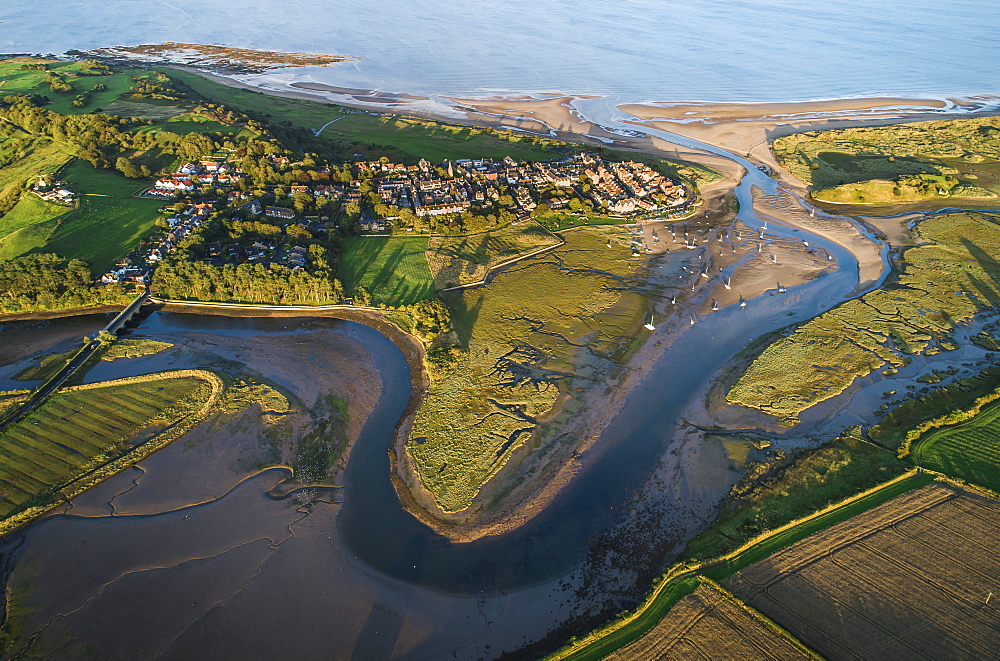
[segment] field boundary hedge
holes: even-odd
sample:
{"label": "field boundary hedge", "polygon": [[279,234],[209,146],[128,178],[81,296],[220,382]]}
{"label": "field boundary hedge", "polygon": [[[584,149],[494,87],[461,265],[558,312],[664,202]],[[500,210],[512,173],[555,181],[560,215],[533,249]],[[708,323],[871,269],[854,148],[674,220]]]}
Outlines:
{"label": "field boundary hedge", "polygon": [[726,555],[701,563],[680,562],[669,568],[638,608],[625,616],[592,632],[582,639],[573,640],[567,645],[546,657],[544,661],[583,660],[599,660],[639,638],[653,628],[678,600],[695,589],[702,578],[719,581],[754,563],[823,529],[850,518],[914,489],[934,481],[938,476],[915,468],[893,479],[761,535]]}

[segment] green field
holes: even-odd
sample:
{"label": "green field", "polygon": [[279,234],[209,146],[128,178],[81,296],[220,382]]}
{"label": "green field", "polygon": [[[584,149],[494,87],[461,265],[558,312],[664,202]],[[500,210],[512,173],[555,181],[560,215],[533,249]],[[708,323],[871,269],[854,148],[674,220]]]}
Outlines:
{"label": "green field", "polygon": [[510,134],[502,138],[486,130],[447,125],[431,121],[380,116],[363,112],[355,112],[335,105],[266,95],[262,93],[220,85],[195,74],[165,69],[165,73],[181,81],[202,96],[246,112],[269,116],[271,121],[287,121],[302,128],[317,129],[334,119],[338,120],[323,131],[321,137],[333,143],[337,141],[358,142],[352,150],[372,155],[389,154],[412,160],[424,158],[436,163],[447,159],[472,158],[501,158],[507,155],[519,160],[545,160],[556,156],[549,145],[553,140],[539,146],[534,139]]}
{"label": "green field", "polygon": [[0,260],[12,259],[28,252],[42,248],[46,244],[58,225],[59,219],[73,211],[68,207],[48,202],[31,193],[25,193],[12,210],[0,218]]}
{"label": "green field", "polygon": [[191,377],[175,378],[165,377],[148,381],[62,392],[53,396],[39,409],[0,435],[0,517],[5,517],[48,498],[62,486],[129,450],[136,434],[144,430],[144,439],[187,415],[208,396],[209,385],[200,379]]}
{"label": "green field", "polygon": [[112,170],[96,170],[86,163],[78,160],[69,165],[60,175],[81,194],[78,208],[64,216],[45,247],[45,251],[57,253],[65,257],[86,260],[90,265],[95,277],[107,270],[114,262],[134,249],[140,240],[152,231],[161,201],[131,197],[143,187],[144,181],[126,178]]}
{"label": "green field", "polygon": [[[1000,123],[998,116],[897,124],[880,127],[867,127],[807,132],[778,138],[771,147],[782,165],[800,180],[813,187],[816,199],[842,203],[891,204],[937,200],[945,206],[952,197],[967,200],[986,197],[994,199],[1000,192]],[[921,176],[955,179],[955,186],[914,187],[906,184]]]}
{"label": "green field", "polygon": [[[96,112],[128,93],[135,77],[145,77],[151,74],[147,71],[136,69],[121,69],[109,75],[81,75],[83,68],[79,62],[63,62],[30,58],[17,58],[6,60],[0,60],[0,96],[10,94],[42,94],[50,98],[48,108],[61,114],[78,114]],[[27,63],[45,63],[50,71],[55,72],[74,88],[72,91],[56,92],[50,90],[45,71],[23,71],[20,66]],[[80,93],[89,91],[89,97],[83,106],[73,106],[73,101]],[[102,91],[92,91],[93,85],[102,84],[108,89]]]}
{"label": "green field", "polygon": [[980,413],[971,419],[951,427],[929,431],[911,445],[911,457],[917,465],[1000,492],[1000,402],[995,402],[984,407]]}
{"label": "green field", "polygon": [[418,413],[407,449],[422,483],[443,510],[454,512],[467,508],[486,482],[526,443],[539,443],[548,431],[560,430],[579,410],[581,402],[572,395],[608,382],[638,344],[634,335],[648,312],[647,296],[659,289],[631,255],[628,232],[616,227],[594,227],[567,232],[565,245],[523,261],[498,274],[487,286],[448,296],[462,350],[431,386]]}
{"label": "green field", "polygon": [[921,222],[918,231],[927,244],[908,249],[904,254],[905,266],[895,283],[838,306],[798,327],[793,333],[769,346],[748,368],[727,395],[728,402],[754,408],[792,422],[800,412],[847,389],[856,378],[883,368],[897,368],[909,361],[909,355],[955,348],[950,342],[952,327],[977,313],[1000,303],[1000,226],[995,215],[984,213],[966,213],[937,216]]}
{"label": "green field", "polygon": [[358,286],[363,286],[371,295],[373,303],[396,306],[410,304],[433,296],[436,290],[427,262],[426,254],[428,243],[428,238],[355,237],[348,240],[346,248],[339,261],[338,276],[349,295],[353,294]]}

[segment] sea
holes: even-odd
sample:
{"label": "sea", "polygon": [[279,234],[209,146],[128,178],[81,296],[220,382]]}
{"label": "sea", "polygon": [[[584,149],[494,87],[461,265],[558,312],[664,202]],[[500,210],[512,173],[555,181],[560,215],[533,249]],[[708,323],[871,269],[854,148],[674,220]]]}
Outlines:
{"label": "sea", "polygon": [[1000,95],[1000,41],[995,30],[1000,21],[1000,3],[995,0],[628,0],[378,0],[72,0],[3,0],[0,4],[0,52],[52,54],[110,46],[171,42],[227,45],[244,48],[349,55],[359,59],[323,68],[315,67],[274,72],[249,80],[275,88],[302,81],[398,93],[476,97],[559,93],[600,96],[618,103],[665,102],[779,102],[853,97],[962,98]]}

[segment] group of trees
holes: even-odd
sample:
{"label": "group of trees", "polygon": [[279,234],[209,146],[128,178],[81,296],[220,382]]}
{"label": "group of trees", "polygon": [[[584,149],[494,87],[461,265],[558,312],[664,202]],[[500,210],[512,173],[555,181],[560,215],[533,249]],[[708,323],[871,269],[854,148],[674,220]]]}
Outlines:
{"label": "group of trees", "polygon": [[80,260],[67,260],[56,255],[44,253],[23,256],[9,261],[0,261],[0,313],[13,313],[33,311],[66,309],[87,306],[126,303],[130,296],[121,285],[95,286],[88,265]]}
{"label": "group of trees", "polygon": [[308,305],[338,304],[343,302],[344,292],[341,284],[329,269],[292,270],[280,265],[248,264],[215,266],[201,261],[169,260],[157,268],[152,285],[157,294],[167,298],[270,304]]}

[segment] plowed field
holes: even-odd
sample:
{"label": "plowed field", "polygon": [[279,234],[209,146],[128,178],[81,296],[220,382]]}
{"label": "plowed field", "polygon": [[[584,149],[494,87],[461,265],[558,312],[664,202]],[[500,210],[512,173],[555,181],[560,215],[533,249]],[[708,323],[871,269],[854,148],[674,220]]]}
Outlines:
{"label": "plowed field", "polygon": [[616,661],[632,661],[638,659],[663,661],[678,660],[764,659],[769,660],[797,660],[810,658],[778,633],[751,615],[717,590],[707,585],[702,585],[693,593],[681,599],[657,625],[642,637],[606,658]]}
{"label": "plowed field", "polygon": [[823,531],[736,574],[724,583],[734,594],[781,625],[809,647],[828,659],[994,659],[1000,646],[1000,555],[996,551],[1000,533],[1000,503],[995,499],[934,483]]}

